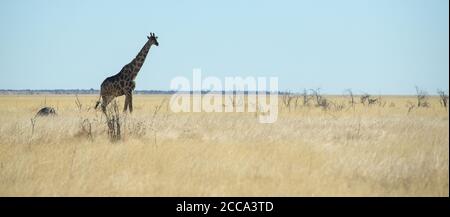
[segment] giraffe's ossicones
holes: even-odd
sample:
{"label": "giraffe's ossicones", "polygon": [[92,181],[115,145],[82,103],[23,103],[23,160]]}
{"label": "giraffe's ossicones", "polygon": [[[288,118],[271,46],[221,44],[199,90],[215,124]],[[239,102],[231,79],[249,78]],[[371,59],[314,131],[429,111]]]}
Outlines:
{"label": "giraffe's ossicones", "polygon": [[100,98],[95,107],[96,109],[101,102],[102,111],[106,114],[106,106],[116,97],[126,95],[124,107],[124,113],[128,108],[131,113],[133,109],[132,102],[132,93],[136,85],[134,81],[143,64],[152,45],[160,46],[157,40],[158,38],[154,33],[150,33],[150,36],[147,36],[148,40],[140,51],[133,60],[122,68],[120,72],[112,76],[107,78],[102,82],[100,90]]}

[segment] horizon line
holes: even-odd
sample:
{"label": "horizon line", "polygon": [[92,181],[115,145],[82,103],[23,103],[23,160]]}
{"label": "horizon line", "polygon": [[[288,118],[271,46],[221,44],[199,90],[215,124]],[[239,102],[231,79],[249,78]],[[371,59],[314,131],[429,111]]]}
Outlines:
{"label": "horizon line", "polygon": [[[99,94],[100,90],[91,88],[89,89],[0,89],[0,95],[17,94],[25,95],[28,94],[52,94],[56,95],[73,94],[80,94],[84,95],[91,94]],[[204,94],[211,93],[242,93],[246,94],[251,93],[257,93],[261,92],[272,93],[271,91],[253,91],[249,90],[218,91],[203,90],[197,91],[184,91],[166,90],[144,89],[142,90],[133,90],[137,94],[142,94],[146,95],[157,94],[164,94],[187,93],[191,93],[189,94],[198,93]],[[367,92],[358,91],[359,93],[352,93],[356,96],[367,94],[371,95],[386,96],[414,96],[418,94],[413,93],[404,94],[398,93],[393,93],[375,94]],[[291,94],[296,95],[301,95],[305,93],[302,91],[299,92],[295,91],[284,90],[286,91],[277,91],[279,95]],[[321,95],[341,95],[348,95],[348,92],[344,92],[348,89],[342,91],[340,94],[336,93],[332,93],[322,92]],[[439,94],[435,93],[428,93],[429,96],[439,96]],[[318,90],[310,88],[306,89],[309,95],[311,90]]]}

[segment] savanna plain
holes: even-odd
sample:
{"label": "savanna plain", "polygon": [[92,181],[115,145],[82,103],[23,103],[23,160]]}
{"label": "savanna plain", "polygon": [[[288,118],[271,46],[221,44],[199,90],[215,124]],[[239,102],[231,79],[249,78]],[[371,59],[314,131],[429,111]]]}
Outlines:
{"label": "savanna plain", "polygon": [[[288,99],[280,95],[278,120],[271,124],[258,123],[258,113],[173,113],[169,107],[170,95],[135,95],[133,99],[134,113],[122,113],[123,97],[118,98],[117,122],[120,126],[120,138],[112,139],[105,117],[100,110],[93,110],[98,95],[0,95],[0,196],[445,196],[449,196],[449,113],[439,102],[439,97],[430,96],[427,107],[417,107],[415,96],[382,96],[371,104],[363,103],[355,96],[355,104],[351,104],[349,96],[326,96],[332,104],[326,106],[316,105],[312,100],[303,103],[301,96]],[[53,106],[58,114],[52,117],[35,117],[36,112],[44,106]]]}

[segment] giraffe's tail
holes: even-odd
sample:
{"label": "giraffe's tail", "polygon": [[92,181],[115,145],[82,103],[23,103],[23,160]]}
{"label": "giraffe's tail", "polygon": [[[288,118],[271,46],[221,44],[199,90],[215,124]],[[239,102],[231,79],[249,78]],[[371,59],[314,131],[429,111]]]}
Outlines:
{"label": "giraffe's tail", "polygon": [[101,102],[101,95],[96,103],[95,108],[96,110],[97,108]]}

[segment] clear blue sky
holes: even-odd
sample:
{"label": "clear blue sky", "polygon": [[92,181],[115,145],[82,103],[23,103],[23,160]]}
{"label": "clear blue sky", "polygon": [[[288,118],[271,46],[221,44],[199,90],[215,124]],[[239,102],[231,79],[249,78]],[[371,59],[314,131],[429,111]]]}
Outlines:
{"label": "clear blue sky", "polygon": [[437,88],[448,90],[449,70],[449,0],[327,0],[293,1],[245,1],[241,0],[205,1],[95,1],[1,0],[0,5],[0,78],[0,89],[78,89],[93,88],[98,89],[103,79],[116,73],[135,56],[144,43],[149,32],[155,32],[159,38],[160,47],[152,47],[145,63],[137,78],[137,89],[169,89],[171,79],[176,76],[192,77],[192,68],[201,68],[204,76],[279,76],[279,89],[298,91],[308,88],[321,88],[324,93],[340,93],[347,88],[352,88],[357,93],[363,91],[375,94],[413,94],[415,84],[434,94]]}

